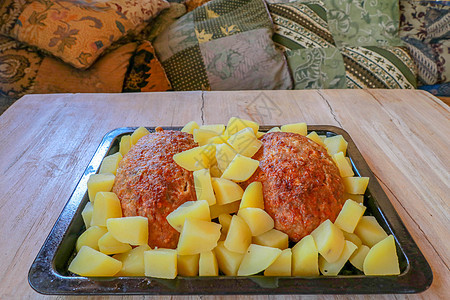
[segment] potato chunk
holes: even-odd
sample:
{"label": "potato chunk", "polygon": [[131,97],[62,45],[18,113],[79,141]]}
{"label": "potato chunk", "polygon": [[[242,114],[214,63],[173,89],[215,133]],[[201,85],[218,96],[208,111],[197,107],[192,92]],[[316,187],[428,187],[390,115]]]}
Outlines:
{"label": "potato chunk", "polygon": [[92,216],[93,210],[93,206],[91,202],[87,202],[81,214],[82,214],[82,216],[86,229],[90,227]]}
{"label": "potato chunk", "polygon": [[291,248],[287,248],[282,251],[280,255],[270,266],[265,269],[264,274],[266,276],[291,276],[292,254]]}
{"label": "potato chunk", "polygon": [[250,229],[252,236],[257,236],[266,232],[274,228],[274,221],[268,213],[262,209],[258,208],[252,208],[250,207],[248,208],[239,209],[238,216],[242,218],[247,224]]}
{"label": "potato chunk", "polygon": [[361,195],[356,194],[352,194],[346,193],[344,191],[343,199],[350,199],[358,203],[363,204],[364,202],[364,195],[360,194]]}
{"label": "potato chunk", "polygon": [[248,180],[253,174],[259,166],[259,161],[239,154],[236,154],[235,156],[223,173],[222,178],[228,179],[237,182],[242,182]]}
{"label": "potato chunk", "polygon": [[267,132],[267,133],[276,132],[281,132],[281,129],[278,127],[274,127],[272,128],[268,131]]}
{"label": "potato chunk", "polygon": [[314,131],[313,131],[307,135],[305,136],[307,137],[316,143],[324,147],[325,147],[325,143],[324,145],[323,141],[319,135]]}
{"label": "potato chunk", "polygon": [[178,271],[178,275],[185,276],[197,276],[199,272],[199,262],[200,254],[196,254],[192,255],[178,255],[177,264]]}
{"label": "potato chunk", "polygon": [[254,131],[250,128],[245,128],[230,136],[228,140],[228,144],[240,154],[244,156],[251,157],[257,152],[262,145],[262,142],[256,138]]}
{"label": "potato chunk", "polygon": [[151,133],[144,127],[138,127],[131,135],[131,145],[135,145],[138,141],[142,137],[147,135]]}
{"label": "potato chunk", "polygon": [[328,137],[324,139],[324,143],[330,156],[334,154],[342,151],[345,157],[347,149],[348,144],[345,140],[342,135],[335,135],[337,136]]}
{"label": "potato chunk", "polygon": [[179,238],[177,250],[179,255],[190,255],[197,254],[203,252],[212,250],[216,246],[221,234],[220,230],[222,225],[216,223],[194,219],[186,218]]}
{"label": "potato chunk", "polygon": [[240,118],[235,117],[231,117],[228,122],[227,125],[226,129],[226,133],[230,136],[236,133],[245,128],[251,128],[255,134],[256,134],[259,128],[259,124],[253,121],[247,120]]}
{"label": "potato chunk", "polygon": [[322,274],[326,276],[334,276],[338,275],[340,271],[353,253],[357,248],[357,246],[351,242],[349,241],[345,241],[345,244],[343,250],[341,254],[337,260],[331,263],[326,261],[324,257],[322,256],[319,257],[319,268]]}
{"label": "potato chunk", "polygon": [[173,249],[157,248],[159,249],[149,250],[144,252],[145,276],[168,279],[174,279],[177,275],[177,251]]}
{"label": "potato chunk", "polygon": [[251,244],[245,252],[245,254],[241,262],[240,266],[238,270],[238,276],[248,276],[256,274],[264,270],[272,264],[281,254],[282,250],[275,248],[269,247],[253,244]]}
{"label": "potato chunk", "polygon": [[329,262],[335,262],[339,258],[341,254],[345,244],[345,240],[342,231],[328,219],[319,225],[311,234],[313,237],[317,247],[319,253]]}
{"label": "potato chunk", "polygon": [[138,216],[132,216],[134,217],[111,218],[107,220],[107,228],[110,233],[119,241],[133,245],[142,245],[147,244],[148,240],[148,220],[146,217]]}
{"label": "potato chunk", "polygon": [[200,128],[201,129],[212,131],[216,133],[216,135],[222,135],[224,133],[225,129],[225,125],[223,124],[214,124],[210,125],[201,125]]}
{"label": "potato chunk", "polygon": [[76,244],[76,251],[78,252],[84,246],[88,246],[93,249],[95,250],[99,250],[98,244],[98,240],[106,233],[107,233],[107,229],[103,227],[95,226],[91,226],[78,237]]}
{"label": "potato chunk", "polygon": [[216,197],[216,203],[219,205],[227,204],[241,199],[244,192],[242,188],[236,183],[230,180],[222,178],[212,178],[212,184]]}
{"label": "potato chunk", "polygon": [[184,125],[184,127],[180,130],[183,132],[184,132],[188,133],[193,134],[193,130],[196,129],[200,128],[200,127],[197,122],[193,121],[191,121]]}
{"label": "potato chunk", "polygon": [[233,159],[237,153],[233,148],[226,143],[222,143],[224,144],[216,144],[216,152],[215,154],[218,168],[223,172],[227,168],[229,164]]}
{"label": "potato chunk", "polygon": [[344,236],[345,240],[351,241],[353,243],[359,248],[362,244],[362,242],[360,238],[355,234],[353,233],[349,233],[345,231],[343,231]]}
{"label": "potato chunk", "polygon": [[209,169],[201,169],[203,170],[198,170],[193,172],[194,182],[196,194],[198,200],[206,200],[208,203],[208,205],[214,205],[216,202],[216,197],[215,197],[212,185],[210,172]]}
{"label": "potato chunk", "polygon": [[230,214],[235,213],[239,210],[240,201],[236,201],[222,205],[215,204],[215,205],[210,206],[210,213],[211,219],[214,219],[218,217],[222,214]]}
{"label": "potato chunk", "polygon": [[106,156],[103,160],[100,166],[99,172],[100,174],[111,173],[115,175],[120,161],[121,161],[123,157],[121,153],[119,152],[114,153],[114,154]]}
{"label": "potato chunk", "polygon": [[343,177],[344,190],[346,193],[355,194],[364,194],[369,182],[369,177],[345,177],[344,179]]}
{"label": "potato chunk", "polygon": [[228,250],[224,245],[224,241],[219,241],[217,246],[214,250],[218,263],[219,268],[225,275],[230,276],[236,276],[241,262],[244,255],[243,253],[239,253]]}
{"label": "potato chunk", "polygon": [[240,205],[240,208],[243,208],[252,207],[264,209],[264,202],[263,197],[262,184],[261,182],[257,182],[255,181],[248,185],[244,192]]}
{"label": "potato chunk", "polygon": [[120,271],[115,276],[145,276],[144,252],[152,249],[146,244],[132,249],[127,252],[114,255],[113,258],[114,258],[122,262],[122,267]]}
{"label": "potato chunk", "polygon": [[343,153],[344,152],[339,152],[337,153],[332,155],[332,158],[339,170],[341,178],[342,177],[349,177],[354,176],[354,173],[351,165],[346,158]]}
{"label": "potato chunk", "polygon": [[69,265],[68,270],[73,273],[77,274],[81,276],[94,277],[100,277],[113,276],[117,274],[120,270],[122,266],[121,262],[109,256],[91,248],[87,246],[83,246]]}
{"label": "potato chunk", "polygon": [[300,135],[305,136],[307,135],[307,127],[306,123],[296,123],[292,124],[288,124],[281,126],[281,131],[284,132],[288,132],[300,134]]}
{"label": "potato chunk", "polygon": [[218,276],[218,265],[215,253],[212,251],[207,251],[200,253],[199,264],[199,276]]}
{"label": "potato chunk", "polygon": [[212,138],[217,136],[219,135],[215,132],[210,130],[204,129],[198,128],[200,129],[194,129],[193,132],[194,141],[198,143],[199,146],[202,146],[208,144],[208,141]]}
{"label": "potato chunk", "polygon": [[344,204],[341,210],[334,223],[342,230],[350,233],[354,233],[353,232],[356,226],[366,210],[365,206],[361,205],[354,201],[349,199]]}
{"label": "potato chunk", "polygon": [[352,255],[349,259],[350,263],[359,270],[362,271],[363,271],[363,265],[365,258],[370,250],[370,248],[369,247],[365,245],[361,245]]}
{"label": "potato chunk", "polygon": [[128,251],[132,249],[132,248],[129,244],[125,243],[123,243],[115,239],[111,234],[112,233],[106,232],[98,241],[98,243],[99,251],[103,253],[108,255],[113,254],[123,253]]}
{"label": "potato chunk", "polygon": [[122,215],[122,210],[121,206],[120,201],[115,193],[111,192],[97,192],[93,206],[93,210],[91,222],[91,226],[106,226],[106,223],[109,218],[120,218]]}
{"label": "potato chunk", "polygon": [[221,229],[222,234],[225,234],[225,237],[227,233],[231,223],[232,218],[233,217],[229,214],[224,213],[218,216],[219,223],[222,225],[222,231]]}
{"label": "potato chunk", "polygon": [[252,243],[264,246],[272,247],[281,249],[282,250],[288,248],[289,242],[289,240],[288,235],[283,232],[280,231],[275,229],[272,229],[268,231],[259,235],[253,237],[252,239]]}
{"label": "potato chunk", "polygon": [[112,174],[92,174],[89,178],[87,184],[89,200],[92,202],[94,202],[97,192],[110,192],[112,189],[114,182],[115,179],[115,175],[111,173]]}
{"label": "potato chunk", "polygon": [[202,147],[196,147],[173,155],[173,160],[180,166],[189,171],[194,171],[209,168],[210,164],[210,160],[208,158],[208,152]]}
{"label": "potato chunk", "polygon": [[388,236],[384,230],[379,224],[375,217],[371,216],[363,216],[360,220],[354,231],[355,234],[362,240],[363,244],[368,245],[366,246],[372,247],[380,241],[386,238]]}
{"label": "potato chunk", "polygon": [[199,200],[195,201],[188,201],[179,206],[179,207],[169,214],[166,218],[168,222],[173,228],[179,232],[181,232],[186,219],[188,218],[197,219],[205,221],[211,221],[210,216],[209,203],[205,200]]}
{"label": "potato chunk", "polygon": [[319,276],[318,260],[318,256],[319,256],[316,244],[312,236],[311,235],[307,235],[300,240],[292,249],[292,276]]}
{"label": "potato chunk", "polygon": [[124,156],[128,153],[131,148],[131,135],[123,135],[120,140],[119,147],[119,152],[120,152],[122,156]]}
{"label": "potato chunk", "polygon": [[250,229],[246,222],[242,218],[235,214],[232,218],[228,232],[226,238],[224,242],[224,246],[230,251],[241,253],[245,253],[245,252],[251,243],[252,239],[252,234]]}
{"label": "potato chunk", "polygon": [[363,266],[364,274],[367,275],[396,275],[400,274],[400,271],[397,253],[396,250],[394,236],[390,235],[384,239],[373,246],[368,253],[364,260]]}

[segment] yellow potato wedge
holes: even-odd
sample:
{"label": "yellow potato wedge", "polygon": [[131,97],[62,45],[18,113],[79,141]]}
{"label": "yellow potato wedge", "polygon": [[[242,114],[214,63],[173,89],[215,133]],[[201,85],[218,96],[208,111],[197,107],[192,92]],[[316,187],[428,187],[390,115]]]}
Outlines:
{"label": "yellow potato wedge", "polygon": [[324,147],[325,147],[325,143],[324,145],[322,138],[314,131],[311,132],[307,135],[305,136],[310,139],[316,143]]}
{"label": "yellow potato wedge", "polygon": [[216,218],[220,216],[218,215],[225,214],[229,214],[236,213],[238,210],[240,205],[240,201],[236,201],[222,205],[217,204],[210,206],[210,212],[211,220]]}
{"label": "yellow potato wedge", "polygon": [[212,184],[216,197],[216,202],[218,205],[222,205],[237,201],[241,199],[244,192],[242,188],[236,183],[230,180],[222,178],[212,178]]}
{"label": "yellow potato wedge", "polygon": [[344,247],[345,243],[344,235],[341,230],[328,219],[320,224],[311,234],[316,244],[319,253],[330,263],[334,262],[339,259]]}
{"label": "yellow potato wedge", "polygon": [[266,276],[291,276],[292,262],[292,252],[290,248],[287,248],[282,251],[280,255],[270,266],[265,269],[264,274]]}
{"label": "yellow potato wedge", "polygon": [[193,132],[194,141],[198,143],[199,146],[203,146],[207,144],[210,139],[219,135],[215,132],[210,130],[204,129],[198,128],[200,129],[194,129]]}
{"label": "yellow potato wedge", "polygon": [[371,216],[362,216],[358,224],[353,232],[361,239],[362,243],[370,247],[372,247],[379,242],[387,237],[387,235],[383,228],[379,224],[375,217]]}
{"label": "yellow potato wedge", "polygon": [[247,224],[242,218],[237,215],[233,215],[232,218],[225,241],[224,242],[224,246],[230,251],[241,253],[245,253],[245,252],[251,243],[252,239],[252,234],[250,229]]}
{"label": "yellow potato wedge", "polygon": [[366,210],[365,206],[361,205],[354,201],[349,199],[344,204],[334,223],[336,225],[342,230],[352,234],[356,226]]}
{"label": "yellow potato wedge", "polygon": [[135,145],[138,141],[142,137],[147,135],[151,133],[144,127],[138,127],[131,135],[131,145]]}
{"label": "yellow potato wedge", "polygon": [[238,216],[242,218],[247,224],[250,229],[252,236],[257,236],[262,234],[274,228],[274,221],[270,215],[262,209],[258,208],[247,207],[249,208],[243,208],[238,210]]}
{"label": "yellow potato wedge", "polygon": [[139,246],[134,248],[127,252],[114,255],[113,258],[114,258],[122,262],[122,267],[120,271],[115,276],[145,276],[144,252],[152,249],[146,244]]}
{"label": "yellow potato wedge", "polygon": [[250,128],[254,131],[255,135],[257,133],[259,128],[259,124],[253,121],[247,120],[240,118],[235,117],[231,117],[228,122],[227,125],[226,129],[226,133],[230,136],[236,133],[245,128]]}
{"label": "yellow potato wedge", "polygon": [[253,237],[252,239],[252,243],[264,246],[272,247],[281,249],[282,250],[288,248],[289,242],[289,240],[288,235],[283,232],[280,231],[275,229],[272,229],[259,235]]}
{"label": "yellow potato wedge", "polygon": [[324,143],[328,152],[330,156],[334,154],[342,151],[345,157],[347,149],[348,144],[345,140],[342,135],[335,135],[337,136],[328,137],[324,139]]}
{"label": "yellow potato wedge", "polygon": [[119,151],[123,157],[124,156],[129,152],[129,151],[131,147],[131,135],[125,135],[121,137],[119,145]]}
{"label": "yellow potato wedge", "polygon": [[191,255],[196,254],[214,249],[216,246],[221,234],[221,225],[216,223],[195,219],[186,218],[179,239],[177,249],[179,255]]}
{"label": "yellow potato wedge", "polygon": [[240,154],[244,156],[251,157],[257,152],[262,145],[262,142],[256,138],[254,131],[250,128],[245,128],[230,136],[227,142],[230,146]]}
{"label": "yellow potato wedge", "polygon": [[224,144],[216,144],[216,152],[215,154],[218,168],[223,172],[227,168],[229,164],[233,159],[237,153],[231,146],[226,143],[222,143]]}
{"label": "yellow potato wedge", "polygon": [[307,135],[307,127],[306,123],[295,123],[291,124],[288,124],[281,126],[281,131],[284,132],[288,132],[300,134],[300,135],[305,136]]}
{"label": "yellow potato wedge", "polygon": [[242,182],[248,180],[253,174],[259,166],[259,161],[239,154],[236,154],[235,156],[223,173],[221,177],[227,179],[232,180],[236,182]]}
{"label": "yellow potato wedge", "polygon": [[188,218],[201,220],[206,221],[211,221],[210,216],[209,203],[205,200],[199,200],[195,201],[188,201],[179,206],[179,207],[169,214],[166,218],[168,222],[173,228],[179,232],[181,232],[186,219]]}
{"label": "yellow potato wedge", "polygon": [[184,132],[188,133],[193,134],[193,130],[195,129],[199,129],[200,127],[197,122],[193,121],[191,121],[184,125],[184,127],[180,130],[183,132]]}
{"label": "yellow potato wedge", "polygon": [[91,248],[87,246],[83,246],[69,265],[68,270],[73,273],[77,274],[81,276],[92,277],[104,277],[113,276],[117,274],[120,270],[123,263],[109,256]]}
{"label": "yellow potato wedge", "polygon": [[93,204],[93,209],[91,222],[91,226],[106,226],[106,223],[109,218],[120,218],[122,215],[122,210],[121,206],[120,201],[115,193],[111,192],[98,192],[96,195],[95,200]]}
{"label": "yellow potato wedge", "polygon": [[123,243],[117,240],[108,232],[107,231],[98,241],[98,243],[99,251],[103,253],[108,255],[122,253],[126,252],[131,250],[132,248],[129,244],[125,243]]}
{"label": "yellow potato wedge", "polygon": [[224,133],[225,129],[225,125],[223,124],[213,124],[209,125],[201,125],[200,128],[201,129],[212,131],[216,133],[216,135],[222,135]]}
{"label": "yellow potato wedge", "polygon": [[334,276],[338,275],[340,271],[353,253],[357,249],[356,245],[349,241],[345,241],[345,244],[342,252],[340,256],[337,260],[332,263],[326,261],[324,257],[322,256],[319,257],[319,268],[322,274],[326,276]]}
{"label": "yellow potato wedge", "polygon": [[249,184],[245,190],[241,200],[240,207],[240,208],[244,208],[251,207],[264,209],[264,203],[263,196],[262,183],[260,182],[251,182],[253,183]]}
{"label": "yellow potato wedge", "polygon": [[311,235],[307,235],[300,240],[292,249],[292,276],[303,276],[308,277],[319,276],[318,259],[319,255],[317,247],[313,237]]}
{"label": "yellow potato wedge", "polygon": [[363,265],[365,258],[370,250],[370,248],[369,247],[365,245],[361,245],[352,255],[349,259],[350,263],[359,270],[362,271],[363,271]]}
{"label": "yellow potato wedge", "polygon": [[78,237],[76,244],[76,251],[78,252],[84,246],[88,246],[93,249],[95,250],[99,250],[98,244],[98,240],[106,233],[107,233],[107,229],[103,227],[97,226],[91,226]]}
{"label": "yellow potato wedge", "polygon": [[120,152],[116,152],[116,153],[106,156],[103,160],[100,166],[99,173],[100,174],[111,173],[115,175],[120,161],[121,161],[123,157],[121,153]]}
{"label": "yellow potato wedge", "polygon": [[353,194],[364,194],[369,182],[369,177],[344,177],[346,178],[342,178],[344,186],[344,190],[346,193]]}
{"label": "yellow potato wedge", "polygon": [[390,275],[396,275],[400,274],[400,270],[399,265],[396,249],[394,237],[390,235],[384,239],[373,246],[367,254],[364,260],[363,266],[363,270],[365,275],[377,275],[381,276]]}
{"label": "yellow potato wedge", "polygon": [[87,184],[89,200],[92,202],[94,202],[96,194],[99,192],[110,192],[112,189],[114,183],[115,177],[115,175],[111,173],[112,174],[92,174],[89,178]]}
{"label": "yellow potato wedge", "polygon": [[199,273],[199,262],[200,254],[196,254],[192,255],[178,255],[177,264],[178,271],[178,275],[185,276],[197,276]]}
{"label": "yellow potato wedge", "polygon": [[116,240],[135,246],[147,244],[148,240],[148,220],[146,217],[138,216],[134,216],[132,217],[112,218],[108,219],[106,224],[108,230],[113,236]]}
{"label": "yellow potato wedge", "polygon": [[199,276],[218,276],[218,263],[214,251],[206,251],[201,253],[200,252],[199,265]]}
{"label": "yellow potato wedge", "polygon": [[333,160],[337,166],[339,170],[341,178],[342,177],[350,177],[354,176],[354,173],[351,165],[346,158],[343,153],[344,152],[339,152],[335,154],[334,154],[331,156]]}
{"label": "yellow potato wedge", "polygon": [[90,227],[92,216],[93,210],[93,206],[91,201],[87,202],[81,214],[82,214],[82,216],[86,229]]}
{"label": "yellow potato wedge", "polygon": [[177,268],[177,251],[173,249],[158,248],[158,249],[149,250],[144,252],[144,256],[145,276],[167,279],[173,279],[178,275]]}
{"label": "yellow potato wedge", "polygon": [[264,270],[272,264],[281,254],[282,250],[275,248],[269,247],[253,244],[251,244],[245,252],[244,256],[239,267],[237,275],[240,276],[248,276],[256,274]]}

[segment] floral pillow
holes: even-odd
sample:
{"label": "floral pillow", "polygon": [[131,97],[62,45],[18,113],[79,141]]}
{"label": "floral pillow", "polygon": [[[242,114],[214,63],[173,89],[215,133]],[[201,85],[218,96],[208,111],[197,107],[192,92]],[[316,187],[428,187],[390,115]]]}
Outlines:
{"label": "floral pillow", "polygon": [[[12,0],[7,0],[10,4],[3,4],[3,9],[17,16],[16,21],[11,17],[7,17],[8,21],[3,26],[3,33],[11,37],[50,53],[77,68],[85,69],[91,66],[100,55],[115,41],[131,32],[142,30],[144,23],[156,15],[163,9],[170,5],[164,0],[144,0],[140,1],[130,0],[116,0],[94,1],[82,0],[78,1],[66,0],[40,0],[28,1],[22,0],[17,2],[29,2],[25,3],[15,10],[6,8],[14,6],[16,2]],[[10,28],[13,23],[14,27]]]}

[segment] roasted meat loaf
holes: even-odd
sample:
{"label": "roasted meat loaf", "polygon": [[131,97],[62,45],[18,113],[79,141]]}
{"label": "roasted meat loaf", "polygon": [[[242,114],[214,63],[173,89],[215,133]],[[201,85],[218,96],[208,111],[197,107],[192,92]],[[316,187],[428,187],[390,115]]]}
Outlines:
{"label": "roasted meat loaf", "polygon": [[307,235],[326,219],[335,220],[343,205],[343,184],[337,167],[327,153],[326,149],[307,138],[298,134],[282,132],[266,133],[261,139],[263,145],[252,159],[260,160],[260,164],[257,170],[247,182],[247,184],[256,181],[262,181],[265,210],[275,221],[275,228],[286,233],[292,241],[296,242]]}
{"label": "roasted meat loaf", "polygon": [[170,226],[165,217],[186,201],[195,201],[196,197],[192,172],[185,170],[173,161],[173,155],[197,146],[191,134],[178,131],[161,130],[142,137],[124,157],[119,164],[113,190],[120,200],[124,216],[146,216],[149,220],[149,237],[148,242],[151,247],[176,248],[179,236],[178,232]]}

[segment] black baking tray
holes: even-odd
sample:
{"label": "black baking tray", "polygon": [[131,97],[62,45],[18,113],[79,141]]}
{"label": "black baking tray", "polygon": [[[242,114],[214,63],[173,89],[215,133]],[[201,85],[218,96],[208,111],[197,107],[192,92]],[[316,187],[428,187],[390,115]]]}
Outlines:
{"label": "black baking tray", "polygon": [[[173,295],[280,294],[376,294],[399,293],[418,293],[424,291],[431,285],[433,278],[431,269],[425,258],[409,233],[369,167],[347,132],[340,128],[332,126],[311,126],[307,129],[326,136],[342,135],[348,143],[348,153],[356,176],[362,176],[371,178],[363,200],[367,207],[366,214],[373,215],[388,234],[392,234],[395,238],[399,259],[401,274],[396,276],[378,276],[348,275],[309,277],[267,277],[258,275],[245,277],[220,276],[216,277],[179,277],[170,280],[142,277],[87,278],[71,274],[68,270],[68,266],[74,255],[76,239],[85,229],[81,213],[88,200],[87,189],[87,181],[90,175],[97,172],[104,157],[118,151],[121,136],[132,133],[137,127],[125,127],[116,129],[106,134],[47,238],[30,268],[28,276],[29,283],[34,290],[43,294],[68,295],[122,294],[133,295]],[[274,126],[261,126],[260,131],[266,131]],[[180,130],[181,127],[162,127],[165,129]],[[154,131],[154,127],[148,127],[149,131]]]}

